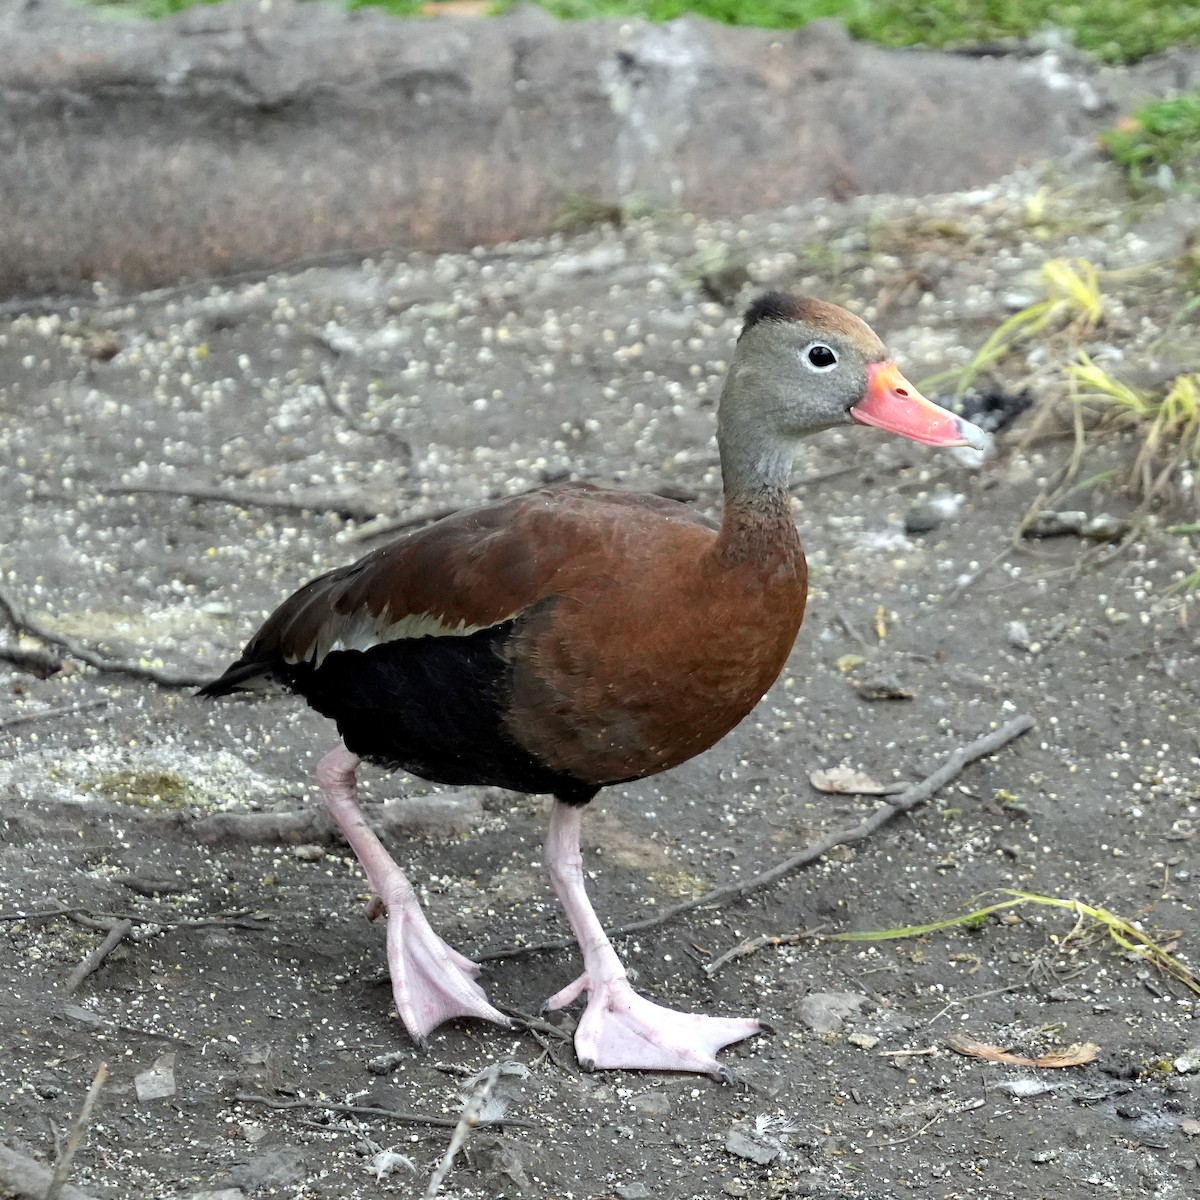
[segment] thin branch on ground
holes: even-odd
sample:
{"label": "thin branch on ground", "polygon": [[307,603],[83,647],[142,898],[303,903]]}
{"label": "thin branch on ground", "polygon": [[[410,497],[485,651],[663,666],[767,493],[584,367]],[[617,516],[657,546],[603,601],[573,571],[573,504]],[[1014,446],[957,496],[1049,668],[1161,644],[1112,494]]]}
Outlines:
{"label": "thin branch on ground", "polygon": [[[402,533],[410,529],[434,523],[464,511],[467,505],[447,505],[416,514],[401,515],[370,522],[347,533],[344,540],[351,542],[371,540],[391,534]],[[560,476],[548,478],[542,483],[520,492],[510,493],[497,489],[488,493],[481,503],[485,504],[529,494],[564,480],[569,472]],[[657,495],[669,499],[680,499],[681,489],[675,485],[665,484],[655,488],[645,489],[648,494]],[[695,494],[697,499],[704,489],[698,488]]]}
{"label": "thin branch on ground", "polygon": [[952,604],[975,585],[981,578],[1005,560],[1014,548],[1011,542],[999,553],[990,559],[950,590],[943,599],[943,603]]}
{"label": "thin branch on ground", "polygon": [[228,913],[196,918],[168,919],[133,913],[94,913],[78,907],[62,906],[56,908],[0,913],[0,923],[52,919],[64,916],[89,929],[111,931],[123,921],[166,929],[183,929],[215,926],[256,930],[265,929],[268,918],[264,916],[246,919],[250,909],[233,910]]}
{"label": "thin branch on ground", "polygon": [[[257,1104],[279,1111],[296,1109],[326,1111],[365,1116],[384,1117],[401,1123],[455,1129],[459,1122],[454,1119],[402,1112],[378,1106],[346,1104],[328,1100],[276,1100],[266,1096],[242,1092],[237,1092],[234,1097],[239,1102]],[[504,1125],[513,1127],[532,1128],[533,1122],[505,1117],[487,1121],[488,1125]]]}
{"label": "thin branch on ground", "polygon": [[891,1148],[903,1145],[914,1140],[922,1135],[934,1124],[946,1116],[957,1115],[980,1108],[986,1103],[981,1097],[957,1104],[949,1104],[940,1110],[923,1126],[909,1135],[877,1144],[874,1148],[879,1149]]}
{"label": "thin branch on ground", "polygon": [[424,1194],[424,1200],[434,1200],[451,1169],[455,1158],[481,1120],[484,1109],[501,1075],[502,1063],[493,1063],[477,1081],[456,1125],[447,1149],[430,1179]]}
{"label": "thin branch on ground", "polygon": [[[0,1144],[0,1190],[6,1195],[10,1193],[21,1200],[45,1200],[52,1180],[52,1170],[41,1163],[5,1145]],[[64,1184],[57,1194],[59,1200],[94,1200],[93,1195],[69,1184]]]}
{"label": "thin branch on ground", "polygon": [[[370,522],[346,533],[346,540],[352,542],[369,540],[433,523],[462,511],[464,506],[452,505],[429,510],[422,514],[401,516]],[[485,503],[500,497],[499,493],[491,494],[486,498]]]}
{"label": "thin branch on ground", "polygon": [[322,808],[305,810],[269,812],[216,813],[189,823],[191,836],[203,844],[230,843],[258,845],[263,844],[285,845],[302,843],[323,843],[335,841],[336,827]]}
{"label": "thin branch on ground", "polygon": [[[187,821],[188,836],[204,844],[294,845],[299,843],[344,844],[344,837],[322,807],[308,809],[259,812],[225,812]],[[423,817],[422,798],[418,797],[415,803],[393,802],[376,807],[371,811],[372,826],[378,835],[410,836],[414,830],[429,828],[430,820]],[[434,822],[439,828],[453,827],[457,818],[453,810],[439,816]]]}
{"label": "thin branch on ground", "polygon": [[774,935],[766,934],[750,939],[729,950],[703,967],[706,974],[711,977],[723,966],[730,962],[753,953],[767,946],[797,945],[804,940],[819,936],[819,929],[812,930],[799,930],[791,933]]}
{"label": "thin branch on ground", "polygon": [[[333,413],[348,424],[353,431],[365,437],[379,437],[390,443],[399,450],[405,462],[410,463],[414,456],[411,441],[395,430],[383,424],[376,427],[362,419],[348,407],[342,404],[336,395],[332,371],[328,366],[321,369],[319,386],[328,406]],[[323,340],[324,345],[340,356],[339,351]]]}
{"label": "thin branch on ground", "polygon": [[91,1085],[73,1125],[64,1151],[54,1169],[49,1185],[44,1194],[44,1200],[62,1200],[72,1161],[77,1150],[108,1073],[107,1063],[102,1061],[99,1065]]}
{"label": "thin branch on ground", "polygon": [[202,674],[172,671],[129,661],[111,658],[94,650],[75,638],[51,630],[20,611],[4,590],[0,588],[0,614],[18,631],[31,635],[102,672],[127,675],[150,680],[162,686],[172,688],[186,688],[199,686],[211,680],[211,672]]}
{"label": "thin branch on ground", "polygon": [[48,708],[32,712],[24,712],[0,721],[0,731],[7,730],[19,725],[69,716],[104,707],[110,702],[106,699],[98,698],[74,704]]}
{"label": "thin branch on ground", "polygon": [[230,489],[157,483],[110,485],[99,489],[99,494],[111,497],[145,495],[184,499],[199,503],[217,503],[244,509],[254,508],[290,512],[329,513],[346,520],[367,521],[377,518],[380,514],[377,506],[368,506],[362,502],[340,497],[317,495],[302,497],[257,492],[251,489]]}
{"label": "thin branch on ground", "polygon": [[[1035,723],[1031,716],[1021,715],[971,743],[954,751],[937,770],[899,795],[883,803],[859,825],[836,831],[768,870],[752,877],[716,888],[700,896],[665,909],[651,917],[630,923],[609,931],[610,937],[620,937],[658,927],[685,913],[737,899],[762,890],[823,856],[835,847],[865,840],[895,817],[911,810],[929,799],[961,773],[968,765],[997,751],[1031,729]],[[568,948],[575,944],[573,939],[563,938],[473,955],[476,961],[491,961]]]}
{"label": "thin branch on ground", "polygon": [[100,944],[87,955],[72,973],[65,985],[64,994],[70,996],[88,976],[97,970],[111,952],[126,938],[133,928],[133,921],[127,918],[116,923],[109,931]]}

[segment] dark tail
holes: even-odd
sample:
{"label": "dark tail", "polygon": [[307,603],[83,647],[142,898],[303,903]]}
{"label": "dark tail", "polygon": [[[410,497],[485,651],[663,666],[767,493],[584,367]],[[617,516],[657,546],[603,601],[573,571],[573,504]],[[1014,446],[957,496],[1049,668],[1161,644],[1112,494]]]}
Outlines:
{"label": "dark tail", "polygon": [[255,681],[269,682],[274,676],[271,664],[260,661],[239,660],[230,666],[220,677],[198,689],[195,695],[205,698],[213,698],[227,695],[240,690],[257,690],[254,685]]}

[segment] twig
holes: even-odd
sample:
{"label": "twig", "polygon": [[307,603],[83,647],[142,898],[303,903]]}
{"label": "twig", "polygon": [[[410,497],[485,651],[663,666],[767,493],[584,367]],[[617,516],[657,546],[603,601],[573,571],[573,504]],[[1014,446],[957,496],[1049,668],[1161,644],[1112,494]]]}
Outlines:
{"label": "twig", "polygon": [[[433,523],[460,512],[464,506],[458,505],[450,505],[429,510],[422,514],[402,516],[368,523],[350,531],[345,535],[347,541],[353,542],[367,540],[403,531],[420,526]],[[488,495],[486,502],[499,498],[501,492]]]}
{"label": "twig", "polygon": [[[347,541],[367,540],[439,521],[463,511],[465,505],[449,505],[429,510],[422,514],[398,516],[390,519],[372,522],[351,531],[345,536]],[[512,499],[534,493],[551,484],[561,481],[568,473],[564,472],[553,477],[546,478],[540,483],[518,492],[509,493],[501,489],[492,489],[482,502],[489,503],[502,499]]]}
{"label": "twig", "polygon": [[105,1081],[108,1073],[107,1063],[102,1061],[99,1065],[91,1085],[73,1125],[65,1149],[54,1170],[49,1185],[46,1190],[44,1200],[61,1200],[73,1158],[82,1140],[82,1136]]}
{"label": "twig", "polygon": [[913,1133],[900,1138],[877,1144],[874,1148],[879,1149],[893,1148],[914,1140],[924,1134],[931,1126],[944,1117],[951,1115],[957,1115],[983,1107],[985,1102],[981,1097],[955,1105],[948,1105],[939,1111],[924,1125]]}
{"label": "twig", "polygon": [[441,1188],[453,1164],[455,1158],[479,1123],[484,1109],[501,1075],[502,1063],[493,1063],[477,1081],[457,1123],[446,1151],[430,1179],[424,1195],[424,1200],[434,1200]]}
{"label": "twig", "polygon": [[[331,843],[343,840],[338,828],[321,808],[289,811],[215,813],[203,818],[186,821],[188,836],[205,844],[294,844],[302,842]],[[372,824],[377,834],[409,835],[413,832],[463,830],[471,824],[475,811],[468,802],[452,799],[434,804],[426,797],[417,796],[379,806],[372,814]]]}
{"label": "twig", "polygon": [[54,632],[18,610],[7,593],[0,589],[0,616],[4,616],[13,627],[59,649],[102,672],[121,674],[148,679],[165,687],[180,688],[199,686],[209,680],[210,675],[165,670],[123,660],[113,659],[103,655],[70,636]]}
{"label": "twig", "polygon": [[723,966],[729,962],[748,955],[768,946],[796,945],[804,939],[817,936],[817,931],[800,930],[787,934],[773,935],[765,934],[748,940],[731,949],[702,967],[706,974],[711,977]]}
{"label": "twig", "polygon": [[[624,936],[660,926],[682,914],[761,891],[802,867],[820,858],[836,847],[864,840],[894,818],[928,800],[972,763],[995,752],[1031,729],[1035,722],[1031,716],[1021,715],[971,743],[954,751],[936,771],[895,798],[883,803],[860,825],[836,831],[768,870],[752,877],[713,889],[696,898],[676,904],[654,915],[609,931],[611,937]],[[571,939],[563,938],[473,955],[476,961],[491,961],[568,948],[576,943]]]}
{"label": "twig", "polygon": [[216,813],[189,823],[195,840],[206,845],[220,843],[284,845],[305,842],[323,843],[335,841],[337,831],[336,827],[322,808],[292,811],[229,813]]}
{"label": "twig", "polygon": [[[7,1146],[0,1144],[0,1189],[6,1196],[10,1193],[21,1200],[45,1200],[52,1178],[51,1170],[35,1160]],[[57,1200],[94,1200],[94,1196],[66,1183],[59,1191]]]}
{"label": "twig", "polygon": [[[458,1122],[452,1119],[402,1112],[378,1106],[345,1104],[332,1101],[320,1101],[298,1100],[280,1101],[251,1093],[237,1092],[234,1098],[240,1102],[258,1104],[276,1110],[300,1109],[329,1111],[347,1114],[384,1117],[402,1123],[456,1129]],[[533,1122],[505,1117],[500,1117],[486,1123],[516,1127],[533,1128]]]}
{"label": "twig", "polygon": [[99,489],[99,494],[109,496],[152,495],[223,504],[239,508],[257,508],[293,512],[331,513],[346,520],[367,521],[377,518],[380,514],[377,506],[371,507],[357,501],[326,496],[296,497],[245,490],[153,483],[134,485],[112,485]]}
{"label": "twig", "polygon": [[105,959],[128,935],[132,929],[134,923],[127,918],[115,924],[98,946],[89,953],[77,967],[68,979],[64,989],[64,994],[70,996],[82,982],[102,964]]}
{"label": "twig", "polygon": [[207,917],[170,920],[137,914],[97,914],[78,907],[62,906],[58,908],[0,913],[0,923],[66,917],[87,928],[111,931],[122,921],[154,926],[164,929],[181,929],[215,926],[256,930],[266,927],[267,917],[243,919],[251,910],[247,908]]}
{"label": "twig", "polygon": [[6,730],[23,724],[73,715],[107,706],[109,700],[98,698],[74,704],[48,708],[33,712],[21,713],[0,721],[0,730]]}
{"label": "twig", "polygon": [[[319,387],[331,411],[349,425],[355,432],[368,437],[381,437],[392,444],[400,451],[406,462],[411,462],[414,456],[411,442],[401,434],[383,424],[377,428],[360,418],[351,410],[340,402],[334,392],[332,370],[326,366],[321,369]],[[340,358],[341,352],[325,339],[321,339],[323,345]]]}
{"label": "twig", "polygon": [[853,627],[845,615],[843,611],[838,611],[834,616],[834,620],[843,630],[847,635],[861,647],[868,647],[869,644],[866,638],[857,630]]}
{"label": "twig", "polygon": [[975,585],[982,577],[1002,562],[1011,552],[1013,548],[1011,543],[999,553],[980,567],[950,590],[943,599],[943,603],[952,604]]}

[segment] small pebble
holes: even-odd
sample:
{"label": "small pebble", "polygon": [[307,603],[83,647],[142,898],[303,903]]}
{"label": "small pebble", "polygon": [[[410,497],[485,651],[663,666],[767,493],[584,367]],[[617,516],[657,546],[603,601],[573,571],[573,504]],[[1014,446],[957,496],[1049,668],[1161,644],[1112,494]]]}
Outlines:
{"label": "small pebble", "polygon": [[860,1033],[852,1033],[846,1038],[849,1043],[865,1050],[870,1050],[875,1048],[879,1044],[880,1038],[871,1035]]}
{"label": "small pebble", "polygon": [[1008,622],[1005,628],[1006,637],[1010,645],[1022,650],[1029,651],[1031,644],[1031,639],[1028,627],[1024,621],[1015,620]]}
{"label": "small pebble", "polygon": [[174,1071],[175,1053],[168,1053],[159,1057],[151,1068],[136,1075],[134,1081],[135,1091],[139,1103],[168,1098],[174,1095],[176,1090]]}
{"label": "small pebble", "polygon": [[847,1018],[857,1014],[868,1002],[867,998],[857,993],[812,993],[801,1001],[797,1009],[798,1019],[808,1028],[819,1033],[833,1032],[840,1029]]}
{"label": "small pebble", "polygon": [[1182,1074],[1187,1074],[1200,1072],[1200,1046],[1190,1048],[1175,1059],[1173,1064],[1176,1071]]}
{"label": "small pebble", "polygon": [[918,535],[931,532],[940,526],[945,519],[943,514],[934,503],[925,502],[916,504],[909,508],[904,515],[904,531],[910,535]]}
{"label": "small pebble", "polygon": [[1000,1081],[993,1085],[994,1089],[1019,1098],[1033,1098],[1054,1092],[1060,1085],[1055,1085],[1038,1079],[1028,1078],[1017,1079]]}
{"label": "small pebble", "polygon": [[780,1153],[779,1149],[765,1145],[737,1129],[730,1129],[726,1141],[726,1150],[736,1156],[765,1166],[772,1162]]}
{"label": "small pebble", "polygon": [[651,1091],[635,1097],[630,1101],[631,1107],[641,1115],[649,1117],[665,1117],[670,1112],[670,1103],[667,1095],[660,1091]]}

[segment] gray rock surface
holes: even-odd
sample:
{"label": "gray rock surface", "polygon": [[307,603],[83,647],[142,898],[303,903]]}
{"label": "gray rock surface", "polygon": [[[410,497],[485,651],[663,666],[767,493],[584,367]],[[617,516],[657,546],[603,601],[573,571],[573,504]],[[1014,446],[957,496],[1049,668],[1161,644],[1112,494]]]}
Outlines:
{"label": "gray rock surface", "polygon": [[[941,193],[993,180],[1023,162],[1065,153],[1104,122],[1112,80],[1082,63],[1066,68],[1058,55],[991,59],[883,49],[854,42],[836,24],[821,22],[790,32],[725,27],[688,17],[660,27],[637,21],[562,24],[531,7],[494,19],[397,20],[379,12],[291,2],[206,5],[158,22],[120,19],[52,0],[36,5],[0,0],[0,295],[79,290],[89,282],[144,286],[383,246],[458,248],[544,232],[569,213],[638,201],[713,215],[735,215],[819,196]],[[1152,85],[1177,87],[1195,66],[1158,64]]]}

